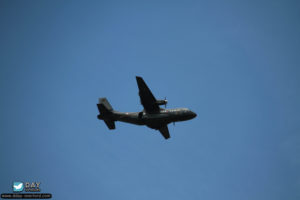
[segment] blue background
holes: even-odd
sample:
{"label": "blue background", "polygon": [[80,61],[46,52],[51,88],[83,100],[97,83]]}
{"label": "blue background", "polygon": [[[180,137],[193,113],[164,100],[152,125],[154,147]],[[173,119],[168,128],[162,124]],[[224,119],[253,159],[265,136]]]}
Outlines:
{"label": "blue background", "polygon": [[[41,191],[53,193],[53,199],[198,199],[259,200],[300,199],[300,105],[300,22],[300,1],[271,0],[267,1],[126,1],[6,1],[0,0],[0,151],[0,192],[12,192],[12,181],[41,181]],[[199,115],[193,120],[169,126],[172,139],[166,140],[155,130],[117,122],[115,131],[109,131],[103,122],[96,119],[98,112],[96,106],[99,97],[107,97],[114,109],[121,111],[141,111],[135,75],[142,76],[158,100],[166,97],[169,101],[168,107],[188,107]]]}

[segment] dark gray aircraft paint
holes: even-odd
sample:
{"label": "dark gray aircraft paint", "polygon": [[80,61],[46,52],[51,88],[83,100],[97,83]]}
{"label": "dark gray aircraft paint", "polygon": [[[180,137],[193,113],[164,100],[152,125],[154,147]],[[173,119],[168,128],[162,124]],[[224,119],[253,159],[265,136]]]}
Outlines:
{"label": "dark gray aircraft paint", "polygon": [[166,140],[170,137],[169,131],[167,126],[169,123],[189,120],[194,118],[198,115],[186,108],[166,109],[160,108],[160,105],[166,105],[168,100],[156,100],[152,93],[142,78],[137,76],[136,78],[139,90],[139,94],[141,102],[144,108],[144,110],[140,112],[123,112],[115,111],[110,104],[106,98],[100,98],[97,106],[100,113],[97,118],[104,121],[109,129],[115,129],[115,121],[119,121],[139,125],[145,125],[153,129],[159,130]]}

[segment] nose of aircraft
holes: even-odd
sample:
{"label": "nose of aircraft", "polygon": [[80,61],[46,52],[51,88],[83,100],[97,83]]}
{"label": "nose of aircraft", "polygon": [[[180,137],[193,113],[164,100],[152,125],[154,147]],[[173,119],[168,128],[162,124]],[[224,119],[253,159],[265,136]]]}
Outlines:
{"label": "nose of aircraft", "polygon": [[195,118],[197,115],[195,112],[191,111],[191,114],[192,118]]}
{"label": "nose of aircraft", "polygon": [[193,118],[197,117],[197,114],[192,111],[192,114]]}

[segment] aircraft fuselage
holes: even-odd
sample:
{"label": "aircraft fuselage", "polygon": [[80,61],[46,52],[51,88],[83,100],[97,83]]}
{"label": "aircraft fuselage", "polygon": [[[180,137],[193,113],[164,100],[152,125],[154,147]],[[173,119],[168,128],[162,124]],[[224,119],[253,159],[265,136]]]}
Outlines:
{"label": "aircraft fuselage", "polygon": [[[138,125],[145,125],[149,127],[154,129],[158,129],[165,125],[166,125],[173,122],[184,121],[192,119],[196,117],[197,115],[193,112],[190,110],[186,108],[164,109],[161,108],[159,112],[150,113],[144,112],[146,111],[138,112],[126,112],[112,111],[110,115],[104,117],[115,121],[119,121],[133,124]],[[103,116],[99,115],[98,114],[98,119],[103,119]]]}

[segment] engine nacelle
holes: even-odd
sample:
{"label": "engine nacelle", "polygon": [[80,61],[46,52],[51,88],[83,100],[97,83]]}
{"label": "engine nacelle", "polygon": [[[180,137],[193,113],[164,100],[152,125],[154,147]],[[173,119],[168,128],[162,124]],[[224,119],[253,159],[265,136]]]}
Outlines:
{"label": "engine nacelle", "polygon": [[168,102],[166,99],[164,100],[157,100],[156,103],[158,105],[166,105]]}

